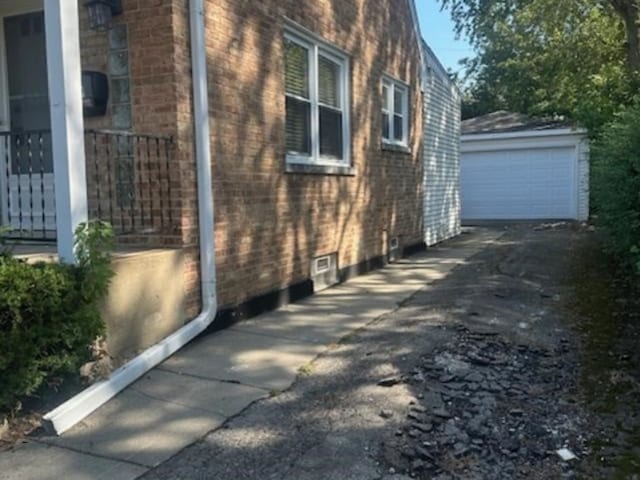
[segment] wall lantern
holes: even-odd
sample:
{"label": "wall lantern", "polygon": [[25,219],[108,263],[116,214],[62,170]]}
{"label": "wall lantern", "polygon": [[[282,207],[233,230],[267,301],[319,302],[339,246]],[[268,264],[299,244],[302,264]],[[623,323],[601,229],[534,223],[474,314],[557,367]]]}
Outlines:
{"label": "wall lantern", "polygon": [[112,17],[122,13],[122,4],[121,0],[85,0],[85,6],[87,7],[90,27],[92,30],[103,31],[110,29],[112,26]]}

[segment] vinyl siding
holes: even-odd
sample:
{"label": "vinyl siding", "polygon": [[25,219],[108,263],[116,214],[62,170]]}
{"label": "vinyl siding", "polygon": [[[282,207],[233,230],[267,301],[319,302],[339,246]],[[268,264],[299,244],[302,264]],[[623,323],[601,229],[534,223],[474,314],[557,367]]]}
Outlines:
{"label": "vinyl siding", "polygon": [[425,243],[429,246],[460,234],[460,195],[459,191],[460,151],[460,101],[458,91],[445,76],[444,72],[436,68],[428,68],[424,91],[424,144],[423,151],[424,173],[424,223]]}
{"label": "vinyl siding", "polygon": [[589,180],[590,180],[589,159],[589,144],[588,140],[585,136],[578,145],[578,220],[582,221],[586,221],[589,219],[590,209],[589,199],[590,195]]}

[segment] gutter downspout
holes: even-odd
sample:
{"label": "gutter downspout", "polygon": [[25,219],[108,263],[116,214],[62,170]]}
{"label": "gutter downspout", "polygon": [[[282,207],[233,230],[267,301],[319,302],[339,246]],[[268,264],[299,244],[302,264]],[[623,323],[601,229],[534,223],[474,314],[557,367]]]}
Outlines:
{"label": "gutter downspout", "polygon": [[213,321],[217,312],[213,205],[208,98],[207,72],[204,9],[203,0],[190,0],[189,12],[190,17],[195,147],[196,157],[201,276],[202,311],[195,319],[113,372],[109,379],[96,383],[43,416],[44,425],[48,430],[60,435],[90,414],[140,377],[188,343],[207,328]]}

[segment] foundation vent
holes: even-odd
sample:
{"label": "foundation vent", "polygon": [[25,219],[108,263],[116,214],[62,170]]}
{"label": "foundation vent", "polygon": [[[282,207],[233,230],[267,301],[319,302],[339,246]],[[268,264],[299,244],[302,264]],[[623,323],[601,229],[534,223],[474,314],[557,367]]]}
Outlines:
{"label": "foundation vent", "polygon": [[311,262],[311,279],[314,285],[314,291],[318,291],[339,283],[337,260],[337,253],[332,253],[332,254],[316,257]]}
{"label": "foundation vent", "polygon": [[389,247],[388,262],[395,262],[400,258],[401,254],[399,238],[397,237],[392,237],[389,242]]}

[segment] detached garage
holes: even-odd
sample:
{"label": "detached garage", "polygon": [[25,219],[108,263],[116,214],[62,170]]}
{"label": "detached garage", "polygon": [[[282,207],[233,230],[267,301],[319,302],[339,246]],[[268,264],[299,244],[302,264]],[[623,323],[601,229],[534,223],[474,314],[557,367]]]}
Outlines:
{"label": "detached garage", "polygon": [[481,220],[515,220],[544,219],[587,220],[589,213],[589,166],[588,141],[585,132],[561,122],[532,119],[523,115],[506,112],[497,112],[462,122],[461,153],[461,185],[462,221],[466,224]]}

